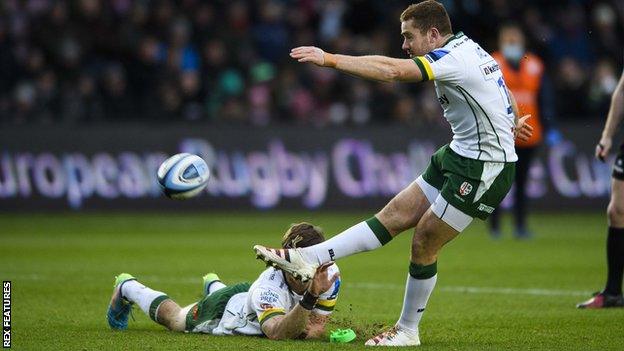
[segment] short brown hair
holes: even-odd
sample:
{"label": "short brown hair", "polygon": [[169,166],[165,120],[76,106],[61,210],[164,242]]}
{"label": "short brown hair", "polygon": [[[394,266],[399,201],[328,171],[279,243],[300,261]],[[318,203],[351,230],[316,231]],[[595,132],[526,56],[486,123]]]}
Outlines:
{"label": "short brown hair", "polygon": [[325,239],[321,228],[306,222],[301,222],[303,223],[292,224],[288,230],[287,230],[282,239],[282,247],[287,249],[299,247],[305,247],[314,245],[323,242]]}
{"label": "short brown hair", "polygon": [[434,27],[443,35],[452,34],[452,28],[449,16],[442,4],[434,0],[427,0],[416,4],[412,4],[405,9],[400,16],[400,21],[405,22],[413,19],[413,25],[423,33]]}

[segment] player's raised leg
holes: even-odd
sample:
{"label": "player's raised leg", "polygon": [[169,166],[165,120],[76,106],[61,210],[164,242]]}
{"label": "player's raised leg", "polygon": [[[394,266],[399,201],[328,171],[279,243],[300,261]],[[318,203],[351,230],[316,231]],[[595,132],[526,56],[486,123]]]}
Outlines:
{"label": "player's raised leg", "polygon": [[320,244],[298,249],[272,249],[257,245],[253,248],[259,257],[266,261],[274,264],[297,277],[307,280],[314,275],[315,270],[318,265],[358,253],[376,249],[386,244],[395,236],[409,228],[413,228],[438,194],[438,190],[426,182],[421,177],[412,183],[398,194],[379,212],[368,220],[359,223]]}

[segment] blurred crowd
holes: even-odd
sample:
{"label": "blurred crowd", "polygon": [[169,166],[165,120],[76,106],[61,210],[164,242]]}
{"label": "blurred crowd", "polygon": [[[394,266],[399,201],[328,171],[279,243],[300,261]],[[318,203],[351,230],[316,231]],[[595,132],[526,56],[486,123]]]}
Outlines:
{"label": "blurred crowd", "polygon": [[[257,0],[253,1],[149,0],[1,0],[0,5],[0,124],[74,124],[122,120],[159,121],[180,120],[258,125],[285,123],[317,126],[398,122],[417,125],[442,123],[441,111],[431,84],[383,84],[364,81],[330,70],[295,63],[287,56],[291,48],[300,45],[316,45],[332,52],[355,54],[382,54],[403,58],[398,16],[411,1],[381,0]],[[623,36],[624,1],[591,1],[443,0],[456,31],[462,31],[490,51],[496,50],[498,26],[510,20],[523,24],[532,50],[545,60],[548,73],[556,89],[557,115],[560,120],[575,118],[603,118],[621,71],[624,53]]]}

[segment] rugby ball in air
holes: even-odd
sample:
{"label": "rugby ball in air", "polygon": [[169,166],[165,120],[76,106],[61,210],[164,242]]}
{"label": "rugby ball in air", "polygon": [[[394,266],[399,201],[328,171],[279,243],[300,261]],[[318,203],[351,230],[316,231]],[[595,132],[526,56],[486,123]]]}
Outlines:
{"label": "rugby ball in air", "polygon": [[157,172],[158,181],[167,197],[175,199],[185,199],[193,197],[199,194],[206,186],[210,175],[210,171],[205,161],[199,156],[187,153],[180,153],[170,157],[161,164]]}

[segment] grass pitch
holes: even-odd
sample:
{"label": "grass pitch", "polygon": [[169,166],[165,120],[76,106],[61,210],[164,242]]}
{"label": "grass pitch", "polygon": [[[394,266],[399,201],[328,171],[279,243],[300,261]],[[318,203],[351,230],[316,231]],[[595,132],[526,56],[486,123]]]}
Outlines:
{"label": "grass pitch", "polygon": [[[287,212],[250,214],[209,213],[203,214],[105,214],[25,215],[4,214],[0,216],[1,279],[12,281],[13,348],[31,350],[61,349],[66,350],[288,350],[363,349],[363,342],[385,326],[394,324],[400,314],[404,283],[408,268],[410,233],[403,234],[383,248],[339,261],[343,282],[331,329],[351,327],[359,334],[352,344],[334,345],[325,340],[276,342],[254,337],[219,337],[169,332],[152,322],[136,307],[128,332],[110,331],[105,320],[105,313],[112,289],[113,277],[120,272],[129,272],[150,287],[165,292],[181,304],[188,304],[198,299],[201,289],[201,276],[208,271],[216,271],[226,284],[254,280],[264,267],[254,257],[251,247],[256,243],[278,245],[283,232],[291,222],[306,220],[324,227],[328,237],[367,217],[370,213],[350,214],[306,213]],[[439,259],[439,279],[421,324],[421,350],[624,350],[624,309],[589,311],[575,309],[574,305],[602,287],[605,279],[604,247],[606,226],[603,214],[576,214],[572,215],[539,215],[531,218],[537,237],[529,241],[517,241],[507,237],[497,241],[489,240],[483,222],[477,220],[456,240],[447,246]]]}

